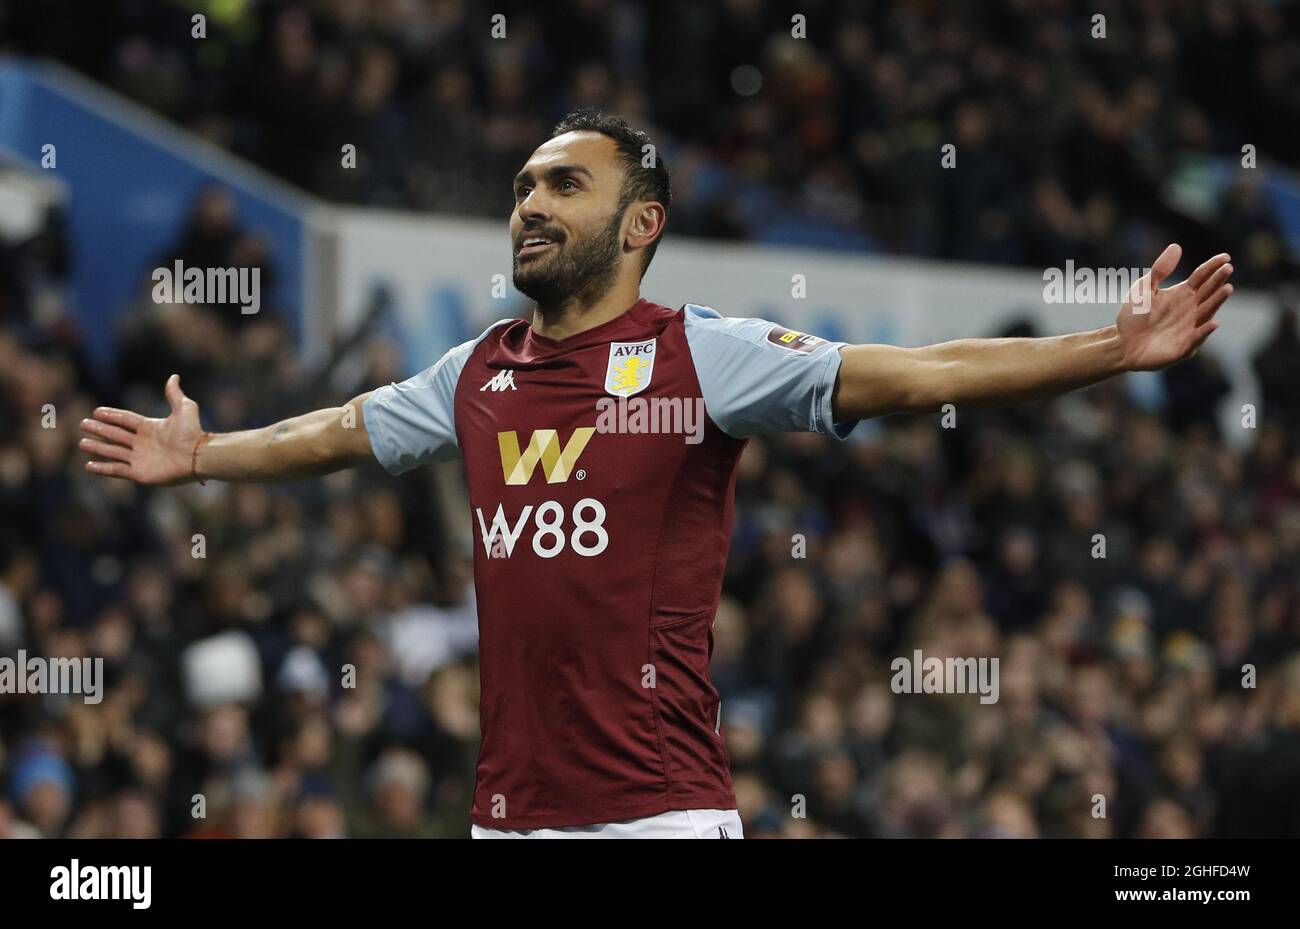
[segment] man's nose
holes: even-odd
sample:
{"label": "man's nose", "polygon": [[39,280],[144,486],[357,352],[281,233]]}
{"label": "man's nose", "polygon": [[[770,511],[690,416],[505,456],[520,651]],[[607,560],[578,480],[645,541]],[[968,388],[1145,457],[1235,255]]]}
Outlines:
{"label": "man's nose", "polygon": [[518,211],[520,218],[526,222],[531,219],[539,221],[544,221],[550,218],[549,212],[545,207],[543,199],[539,197],[535,189],[527,195],[519,204]]}

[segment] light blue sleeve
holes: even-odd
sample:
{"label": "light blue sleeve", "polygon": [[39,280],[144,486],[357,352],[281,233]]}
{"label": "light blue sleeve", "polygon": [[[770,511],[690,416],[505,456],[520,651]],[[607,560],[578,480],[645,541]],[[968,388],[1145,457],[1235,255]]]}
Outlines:
{"label": "light blue sleeve", "polygon": [[514,321],[506,318],[495,323],[477,337],[449,350],[431,367],[399,384],[391,384],[375,389],[363,404],[364,422],[374,455],[387,471],[396,475],[431,461],[453,459],[459,454],[455,428],[454,399],[459,377],[475,347],[496,327]]}
{"label": "light blue sleeve", "polygon": [[844,440],[857,424],[857,420],[833,423],[832,398],[841,361],[839,349],[846,343],[827,341],[805,333],[788,330],[772,322],[755,318],[725,318],[710,308],[689,304],[684,307],[686,335],[709,415],[722,431],[735,438],[782,431],[814,431]]}

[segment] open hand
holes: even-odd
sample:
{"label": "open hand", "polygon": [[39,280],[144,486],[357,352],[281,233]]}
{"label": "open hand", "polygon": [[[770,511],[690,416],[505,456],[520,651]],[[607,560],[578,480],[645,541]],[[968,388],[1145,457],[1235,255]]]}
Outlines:
{"label": "open hand", "polygon": [[1192,356],[1220,324],[1212,318],[1234,290],[1227,281],[1233,271],[1228,253],[1218,254],[1201,264],[1186,281],[1170,288],[1160,289],[1159,285],[1178,265],[1183,250],[1176,244],[1171,244],[1158,257],[1151,270],[1134,284],[1116,322],[1126,370],[1159,370]]}
{"label": "open hand", "polygon": [[172,411],[165,419],[149,418],[130,411],[104,407],[95,408],[92,419],[81,420],[80,428],[87,435],[80,440],[79,447],[96,458],[85,465],[89,473],[130,480],[144,485],[174,485],[192,481],[192,453],[202,433],[198,405],[181,392],[178,375],[173,374],[166,383],[164,392]]}

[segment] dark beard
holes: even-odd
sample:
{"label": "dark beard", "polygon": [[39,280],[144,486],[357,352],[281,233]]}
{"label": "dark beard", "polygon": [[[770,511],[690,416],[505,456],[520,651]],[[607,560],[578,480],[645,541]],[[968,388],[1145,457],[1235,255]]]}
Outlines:
{"label": "dark beard", "polygon": [[568,240],[558,247],[559,253],[549,258],[549,264],[542,268],[521,267],[516,256],[514,263],[513,282],[516,289],[542,306],[559,306],[570,300],[576,299],[584,303],[593,303],[612,286],[621,249],[620,236],[621,214],[617,213],[612,222],[602,233],[586,241]]}

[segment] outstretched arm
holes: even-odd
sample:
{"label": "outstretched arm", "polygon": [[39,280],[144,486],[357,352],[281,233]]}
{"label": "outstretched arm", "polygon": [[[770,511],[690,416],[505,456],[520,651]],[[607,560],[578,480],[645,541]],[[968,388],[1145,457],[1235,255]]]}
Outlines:
{"label": "outstretched arm", "polygon": [[92,419],[82,420],[80,448],[94,457],[85,467],[91,473],[153,485],[173,485],[210,478],[229,481],[257,482],[320,475],[355,465],[373,457],[361,407],[369,394],[360,395],[341,407],[318,410],[259,429],[222,434],[204,433],[200,424],[198,405],[181,392],[178,375],[169,377],[164,391],[172,411],[166,419],[149,418],[130,411],[101,407],[95,410]]}
{"label": "outstretched arm", "polygon": [[1234,289],[1227,281],[1233,270],[1228,254],[1219,254],[1200,265],[1186,281],[1162,291],[1158,285],[1176,268],[1182,251],[1178,245],[1169,245],[1151,268],[1133,287],[1114,325],[1088,332],[1042,338],[964,339],[911,349],[885,345],[852,345],[841,348],[841,366],[832,403],[836,422],[894,413],[934,411],[949,403],[961,408],[1006,405],[1050,396],[1076,389],[1127,371],[1158,370],[1191,356],[1218,326],[1212,317]]}

